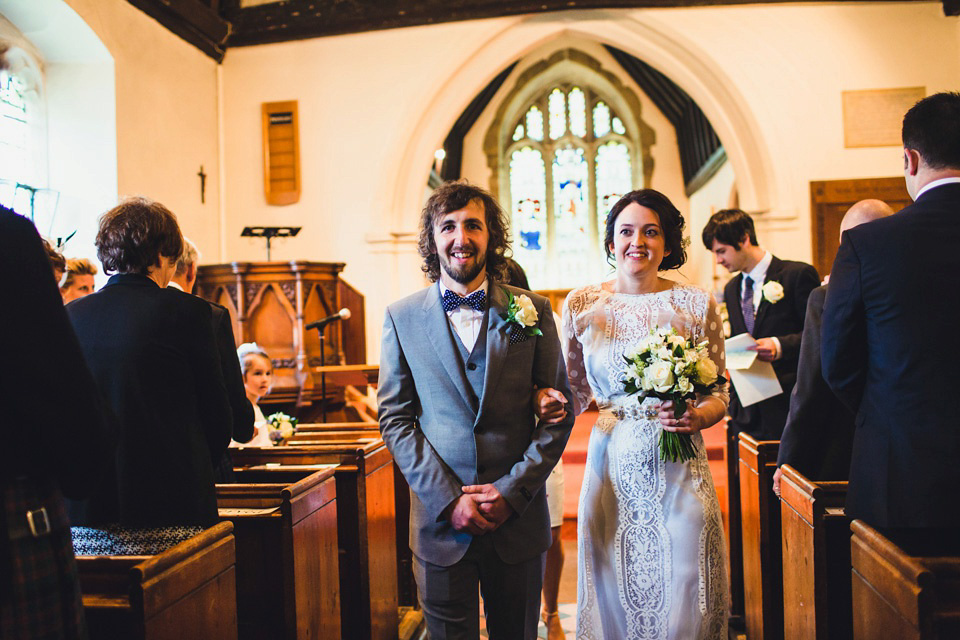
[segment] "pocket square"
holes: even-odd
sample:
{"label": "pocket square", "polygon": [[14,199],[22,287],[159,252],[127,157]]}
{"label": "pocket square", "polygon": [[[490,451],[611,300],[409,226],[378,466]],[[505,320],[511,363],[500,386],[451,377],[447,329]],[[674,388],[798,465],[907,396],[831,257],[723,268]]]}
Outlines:
{"label": "pocket square", "polygon": [[529,337],[526,333],[523,328],[516,324],[512,323],[505,329],[509,340],[509,344],[517,344],[526,341]]}

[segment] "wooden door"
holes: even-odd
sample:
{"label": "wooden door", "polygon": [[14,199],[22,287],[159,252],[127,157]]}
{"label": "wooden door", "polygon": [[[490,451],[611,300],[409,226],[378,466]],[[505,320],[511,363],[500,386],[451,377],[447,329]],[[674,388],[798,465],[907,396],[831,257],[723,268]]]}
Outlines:
{"label": "wooden door", "polygon": [[900,177],[822,181],[811,181],[812,233],[812,244],[814,264],[821,276],[829,275],[839,244],[839,232],[841,219],[850,206],[863,199],[874,198],[885,201],[897,212],[912,202],[906,189],[904,178]]}

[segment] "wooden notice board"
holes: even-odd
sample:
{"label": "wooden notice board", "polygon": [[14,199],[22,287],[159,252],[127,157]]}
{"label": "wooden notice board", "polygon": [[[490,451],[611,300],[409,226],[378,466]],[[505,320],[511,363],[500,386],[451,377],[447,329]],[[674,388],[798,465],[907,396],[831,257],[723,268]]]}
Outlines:
{"label": "wooden notice board", "polygon": [[296,101],[262,103],[262,120],[264,155],[264,181],[266,201],[272,205],[284,205],[296,203],[300,197],[301,187],[299,145],[298,104]]}
{"label": "wooden notice board", "polygon": [[901,144],[901,127],[904,114],[917,102],[925,97],[925,87],[898,88],[852,91],[842,92],[844,135],[844,146],[848,148],[889,146],[897,146]]}

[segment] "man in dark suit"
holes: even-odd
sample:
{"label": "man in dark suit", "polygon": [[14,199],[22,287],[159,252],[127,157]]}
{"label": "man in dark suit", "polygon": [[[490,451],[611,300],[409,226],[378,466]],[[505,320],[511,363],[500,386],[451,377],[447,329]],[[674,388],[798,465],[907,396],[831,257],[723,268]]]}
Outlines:
{"label": "man in dark suit", "polygon": [[0,265],[6,302],[0,312],[0,350],[5,364],[0,372],[0,404],[4,415],[0,422],[0,558],[0,638],[14,640],[43,637],[84,638],[82,609],[68,521],[61,492],[72,498],[83,498],[95,487],[114,449],[115,435],[106,410],[63,307],[51,267],[37,231],[30,221],[0,206]]}
{"label": "man in dark suit", "polygon": [[[210,306],[213,330],[216,337],[221,368],[233,415],[233,440],[243,443],[252,439],[255,433],[253,408],[246,396],[230,315],[226,308],[211,301],[207,301]],[[174,273],[167,286],[191,294],[197,279],[197,264],[199,260],[199,253],[192,241],[184,237],[184,250],[176,264]],[[225,452],[217,471],[217,482],[235,481],[227,452]]]}
{"label": "man in dark suit", "polygon": [[[809,478],[819,480],[848,480],[854,428],[854,416],[829,388],[822,377],[820,355],[822,314],[827,288],[825,284],[811,291],[808,301],[801,342],[796,384],[791,395],[789,412],[782,436],[777,461],[778,467],[788,464]],[[845,214],[840,226],[841,233],[858,225],[892,215],[893,211],[884,201],[868,199],[856,203]],[[780,468],[774,474],[774,492],[779,496]]]}
{"label": "man in dark suit", "polygon": [[904,116],[902,132],[906,187],[915,202],[895,215],[845,232],[832,269],[824,311],[821,355],[824,378],[841,400],[857,415],[846,509],[848,515],[884,529],[960,528],[960,427],[955,404],[960,384],[960,341],[956,340],[960,310],[960,148],[960,93],[939,93],[919,101]]}
{"label": "man in dark suit", "polygon": [[100,291],[70,303],[66,308],[89,366],[100,388],[119,420],[121,432],[116,458],[107,478],[90,497],[82,524],[118,524],[130,526],[211,525],[218,521],[213,469],[228,445],[232,431],[232,416],[213,333],[210,306],[203,300],[166,288],[182,250],[182,238],[175,216],[161,204],[141,198],[128,199],[101,217],[96,242],[98,256],[107,273],[116,272]]}
{"label": "man in dark suit", "polygon": [[732,335],[747,333],[757,340],[758,359],[772,363],[783,393],[747,407],[742,406],[736,392],[732,395],[729,407],[731,425],[736,432],[745,432],[761,440],[779,440],[787,417],[790,394],[794,386],[804,318],[809,294],[820,283],[815,267],[805,263],[781,260],[759,246],[752,218],[738,208],[718,211],[711,217],[702,234],[703,243],[715,256],[717,262],[731,272],[741,272],[726,284],[724,294]]}

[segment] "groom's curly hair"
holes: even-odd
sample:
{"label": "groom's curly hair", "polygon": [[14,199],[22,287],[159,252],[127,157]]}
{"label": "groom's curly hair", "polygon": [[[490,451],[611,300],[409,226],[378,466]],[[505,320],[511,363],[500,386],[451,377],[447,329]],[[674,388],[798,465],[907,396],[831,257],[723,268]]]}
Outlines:
{"label": "groom's curly hair", "polygon": [[440,278],[440,263],[434,238],[434,225],[438,219],[450,213],[465,208],[470,202],[479,201],[484,209],[489,238],[487,249],[485,270],[492,281],[504,282],[507,277],[507,260],[510,256],[510,244],[509,229],[506,214],[490,193],[463,180],[445,182],[433,192],[421,213],[418,241],[418,250],[423,260],[422,269],[432,283]]}

